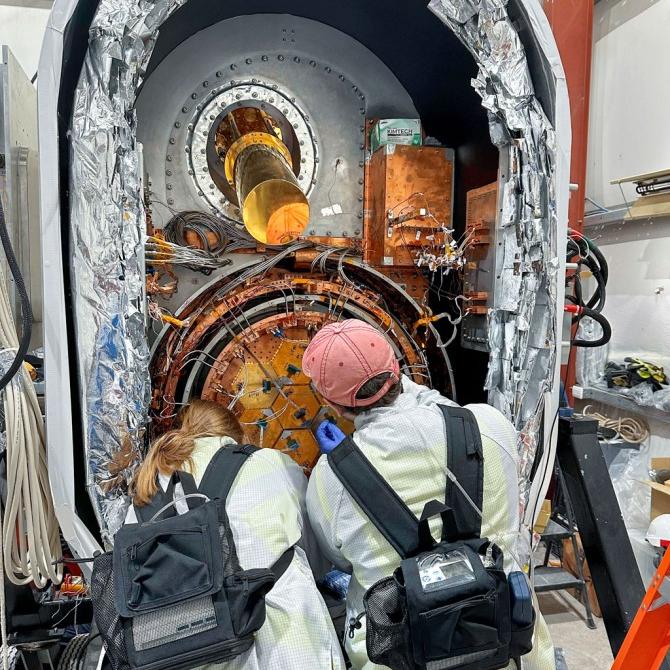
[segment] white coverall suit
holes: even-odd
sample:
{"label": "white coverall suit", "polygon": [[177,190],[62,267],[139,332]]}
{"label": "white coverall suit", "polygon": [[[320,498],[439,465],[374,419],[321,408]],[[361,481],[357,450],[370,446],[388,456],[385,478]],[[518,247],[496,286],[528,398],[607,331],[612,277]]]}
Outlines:
{"label": "white coverall suit", "polygon": [[[377,470],[418,518],[424,505],[433,499],[444,500],[447,449],[444,419],[438,404],[454,404],[438,393],[402,377],[403,391],[393,405],[368,411],[356,416],[354,441]],[[347,600],[347,621],[364,611],[363,594],[377,581],[392,574],[400,564],[399,555],[353,500],[330,468],[326,456],[322,456],[311,474],[307,494],[307,506],[311,526],[324,552],[336,567],[352,574]],[[511,423],[496,409],[488,405],[470,405],[480,428],[484,457],[484,484],[481,534],[495,542],[504,550],[506,571],[512,570],[514,562],[509,551],[516,553],[519,525],[519,496],[517,466],[516,432]],[[522,670],[555,670],[554,651],[546,624],[538,611],[533,650],[522,659]],[[379,670],[385,667],[370,662],[366,652],[364,616],[352,639],[347,634],[345,645],[354,670]],[[438,538],[442,522],[438,519],[430,523],[433,535]],[[515,668],[512,660],[508,668]]]}
{"label": "white coverall suit", "polygon": [[[248,458],[231,487],[226,506],[240,564],[243,570],[271,567],[289,547],[295,546],[295,555],[289,567],[266,596],[266,621],[256,635],[255,643],[247,652],[228,662],[203,666],[211,670],[344,670],[345,666],[339,643],[326,606],[318,590],[305,552],[316,548],[307,521],[304,504],[307,481],[300,467],[288,456],[272,449],[261,449]],[[211,459],[218,449],[234,442],[230,437],[197,438],[193,455],[195,480],[198,485]],[[131,506],[125,523],[136,523],[135,511]],[[181,513],[186,512],[185,501],[177,501],[176,508]],[[163,489],[167,488],[170,479],[161,475],[159,479]]]}

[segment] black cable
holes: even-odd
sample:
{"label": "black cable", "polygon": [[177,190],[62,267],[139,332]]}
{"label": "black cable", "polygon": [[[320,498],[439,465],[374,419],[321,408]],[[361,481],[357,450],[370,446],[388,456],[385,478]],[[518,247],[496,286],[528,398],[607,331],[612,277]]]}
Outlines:
{"label": "black cable", "polygon": [[597,262],[592,257],[587,257],[581,262],[588,267],[597,283],[597,287],[593,294],[586,303],[586,306],[596,311],[601,312],[604,306],[606,297],[606,280]]}
{"label": "black cable", "polygon": [[608,343],[611,338],[611,327],[607,319],[600,313],[587,307],[582,307],[582,316],[591,318],[597,322],[601,326],[603,333],[600,339],[591,341],[592,340],[586,340],[576,339],[572,341],[572,345],[580,347],[599,347]]}
{"label": "black cable", "polygon": [[4,389],[10,382],[19,370],[22,364],[29,347],[32,333],[32,310],[29,298],[19,266],[12,247],[6,225],[3,205],[0,198],[0,238],[15,285],[20,298],[22,311],[22,334],[17,352],[9,368],[0,380],[0,390]]}
{"label": "black cable", "polygon": [[604,256],[597,245],[589,238],[584,237],[592,254],[594,255],[597,261],[601,271],[604,282],[607,283],[608,279],[608,265],[606,260]]}

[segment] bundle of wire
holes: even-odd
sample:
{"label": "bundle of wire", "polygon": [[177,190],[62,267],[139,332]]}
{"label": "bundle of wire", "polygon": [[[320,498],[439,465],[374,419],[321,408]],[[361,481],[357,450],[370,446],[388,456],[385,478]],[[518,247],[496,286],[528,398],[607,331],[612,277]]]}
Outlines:
{"label": "bundle of wire", "polygon": [[214,256],[220,256],[222,253],[255,246],[256,241],[242,226],[231,219],[215,216],[206,212],[187,210],[176,214],[168,221],[163,232],[166,240],[177,246],[196,248]]}
{"label": "bundle of wire", "polygon": [[[572,307],[566,307],[566,310],[574,313],[573,324],[578,324],[584,316],[594,320],[601,326],[603,333],[599,339],[593,340],[573,339],[572,344],[579,347],[598,347],[607,344],[611,337],[611,326],[602,313],[606,299],[606,286],[608,278],[608,266],[605,258],[595,243],[589,238],[577,231],[570,229],[567,244],[566,262],[576,263],[576,271],[571,275],[566,274],[566,287],[573,282],[573,295],[566,294],[566,300],[571,303]],[[596,282],[596,287],[593,293],[588,299],[584,298],[581,277],[581,273],[583,265],[589,270]]]}
{"label": "bundle of wire", "polygon": [[230,259],[213,254],[209,251],[187,246],[178,245],[156,236],[149,236],[146,241],[145,250],[147,264],[153,266],[184,265],[194,270],[208,274],[213,270],[231,263]]}
{"label": "bundle of wire", "polygon": [[606,416],[592,410],[592,405],[587,405],[582,411],[583,415],[598,421],[599,425],[603,428],[609,429],[615,432],[617,436],[626,442],[634,444],[639,444],[645,441],[650,435],[648,427],[641,421],[632,417],[622,417],[615,419]]}
{"label": "bundle of wire", "polygon": [[59,583],[62,577],[62,569],[59,562],[62,556],[58,524],[55,516],[48,477],[43,419],[33,384],[22,363],[30,338],[31,310],[24,283],[8,236],[4,218],[4,211],[0,201],[0,238],[22,302],[23,318],[23,334],[19,340],[7,290],[8,283],[0,266],[0,348],[9,354],[12,361],[0,384],[4,384],[8,374],[12,374],[11,381],[4,388],[4,408],[6,441],[7,497],[2,525],[2,565],[7,578],[15,584],[35,583],[39,588],[45,587],[49,580]]}
{"label": "bundle of wire", "polygon": [[[33,384],[22,364],[30,337],[31,317],[30,304],[25,287],[9,238],[4,218],[4,211],[0,200],[0,239],[21,300],[23,315],[23,329],[21,341],[18,336],[7,290],[8,283],[0,266],[0,347],[9,366],[0,383],[3,392],[6,444],[7,497],[3,512],[1,541],[0,580],[4,584],[5,577],[15,584],[27,584],[33,582],[40,589],[46,587],[49,582],[60,583],[62,576],[62,552],[59,529],[52,500],[47,467],[43,418]],[[8,666],[4,592],[4,587],[0,591],[0,602],[3,648],[3,666]]]}

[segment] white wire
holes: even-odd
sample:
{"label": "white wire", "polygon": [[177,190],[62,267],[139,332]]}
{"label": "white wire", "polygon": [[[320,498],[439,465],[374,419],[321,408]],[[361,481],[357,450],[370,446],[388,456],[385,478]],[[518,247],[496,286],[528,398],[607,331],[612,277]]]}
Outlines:
{"label": "white wire", "polygon": [[[7,498],[2,526],[2,557],[5,575],[12,583],[20,585],[32,582],[40,589],[46,587],[49,581],[59,584],[62,579],[62,554],[58,523],[55,515],[49,482],[46,456],[44,423],[34,386],[24,366],[4,390],[4,405],[6,436]],[[18,346],[18,337],[7,291],[4,273],[0,267],[0,349],[15,350]]]}
{"label": "white wire", "polygon": [[587,405],[582,411],[583,415],[597,420],[601,427],[607,428],[615,431],[618,437],[628,443],[637,444],[644,442],[650,435],[648,427],[641,421],[632,417],[622,417],[615,419],[608,417],[593,410],[591,405]]}

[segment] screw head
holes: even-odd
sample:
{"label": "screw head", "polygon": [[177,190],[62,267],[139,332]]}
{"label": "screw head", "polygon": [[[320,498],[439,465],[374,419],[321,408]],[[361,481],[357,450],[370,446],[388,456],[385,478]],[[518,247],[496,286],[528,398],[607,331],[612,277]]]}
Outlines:
{"label": "screw head", "polygon": [[277,57],[279,61],[284,61],[285,59],[286,58],[282,55],[278,55],[278,57]]}
{"label": "screw head", "polygon": [[261,58],[261,59],[263,62],[267,62],[269,60],[267,55],[263,55]]}
{"label": "screw head", "polygon": [[167,190],[172,190],[172,184],[167,184],[166,187]]}
{"label": "screw head", "polygon": [[219,78],[221,78],[223,76],[223,72],[221,71],[217,71],[216,73],[216,77]]}
{"label": "screw head", "polygon": [[172,161],[172,157],[171,155],[167,155],[166,157],[166,161],[170,162]]}
{"label": "screw head", "polygon": [[191,97],[194,100],[198,98],[197,93],[193,93],[192,92]]}
{"label": "screw head", "polygon": [[183,112],[181,113],[187,113],[188,111],[188,107],[184,106],[183,106],[181,111]]}
{"label": "screw head", "polygon": [[204,88],[207,88],[209,85],[209,81],[206,80],[202,82],[204,83],[202,84]]}
{"label": "screw head", "polygon": [[360,235],[361,232],[360,229],[355,229],[354,231],[354,235]]}
{"label": "screw head", "polygon": [[174,203],[174,200],[171,198],[168,199],[168,204],[171,205],[175,204]]}
{"label": "screw head", "polygon": [[245,58],[245,63],[248,65],[252,64],[252,62],[253,62],[251,58],[247,58],[246,60]]}
{"label": "screw head", "polygon": [[178,121],[176,122],[175,122],[174,126],[175,128],[179,128],[181,127],[181,123]]}
{"label": "screw head", "polygon": [[169,143],[173,145],[176,143],[176,139],[173,137],[172,136],[169,140]]}
{"label": "screw head", "polygon": [[166,175],[168,176],[172,176],[172,174],[173,174],[171,170],[166,170]]}
{"label": "screw head", "polygon": [[230,70],[233,71],[237,69],[237,68],[236,64],[232,63],[230,66]]}

